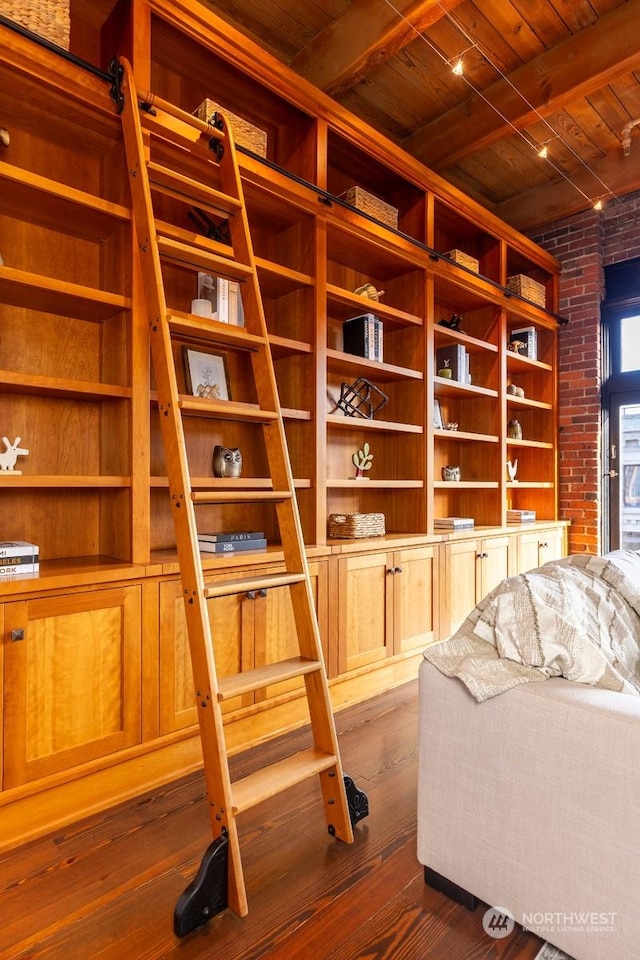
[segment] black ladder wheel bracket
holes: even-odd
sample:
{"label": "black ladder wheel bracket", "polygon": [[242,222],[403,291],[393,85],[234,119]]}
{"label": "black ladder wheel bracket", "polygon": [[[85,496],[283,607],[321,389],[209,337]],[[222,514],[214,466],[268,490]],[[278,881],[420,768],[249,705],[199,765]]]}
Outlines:
{"label": "black ladder wheel bracket", "polygon": [[357,788],[352,778],[344,773],[343,777],[350,818],[352,826],[354,826],[369,815],[369,807],[367,794]]}
{"label": "black ladder wheel bracket", "polygon": [[205,925],[215,915],[227,909],[228,854],[229,850],[226,832],[223,832],[206,850],[195,878],[185,889],[179,898],[174,911],[174,934],[181,938]]}

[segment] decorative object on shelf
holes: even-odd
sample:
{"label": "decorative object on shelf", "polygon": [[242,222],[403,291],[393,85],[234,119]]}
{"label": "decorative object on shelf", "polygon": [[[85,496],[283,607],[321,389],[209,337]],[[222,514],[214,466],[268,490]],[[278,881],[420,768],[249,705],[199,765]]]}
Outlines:
{"label": "decorative object on shelf", "polygon": [[188,219],[192,222],[198,232],[210,239],[226,244],[230,244],[230,230],[227,218],[220,218],[218,222],[214,221],[206,212],[194,206],[187,214]]}
{"label": "decorative object on shelf", "polygon": [[439,325],[440,325],[452,330],[459,331],[460,325],[463,319],[462,315],[453,313],[449,320],[441,319],[438,321]]}
{"label": "decorative object on shelf", "polygon": [[18,23],[27,29],[64,49],[69,51],[70,39],[70,0],[5,0],[2,6],[2,15]]}
{"label": "decorative object on shelf", "polygon": [[191,301],[191,313],[197,316],[213,318],[213,312],[211,300],[198,298]]}
{"label": "decorative object on shelf", "polygon": [[507,466],[508,477],[511,482],[516,482],[517,478],[516,477],[518,466],[518,460],[516,459],[514,460],[507,460],[506,464]]}
{"label": "decorative object on shelf", "polygon": [[388,402],[388,396],[368,380],[364,378],[358,378],[351,385],[344,382],[341,385],[340,397],[337,403],[338,408],[347,416],[359,416],[366,419],[374,419],[374,415]]}
{"label": "decorative object on shelf", "polygon": [[216,114],[221,113],[231,126],[235,143],[266,159],[267,153],[267,133],[252,123],[228,110],[211,99],[205,99],[198,107],[195,114],[199,119],[213,126],[217,126]]}
{"label": "decorative object on shelf", "polygon": [[343,321],[343,348],[344,352],[367,359],[382,362],[383,358],[383,325],[381,320],[372,313],[368,313]]}
{"label": "decorative object on shelf", "polygon": [[460,530],[474,529],[475,523],[474,518],[451,516],[450,517],[434,518],[434,530],[449,530],[453,531]]}
{"label": "decorative object on shelf", "polygon": [[360,187],[355,185],[338,196],[347,203],[393,229],[398,229],[398,209]]}
{"label": "decorative object on shelf", "polygon": [[192,396],[211,399],[230,400],[230,395],[225,356],[220,354],[198,351],[184,345],[183,350],[187,390]]}
{"label": "decorative object on shelf", "polygon": [[384,294],[385,290],[377,290],[375,286],[371,283],[365,283],[365,284],[355,289],[354,293],[372,300],[378,302]]}
{"label": "decorative object on shelf", "polygon": [[456,482],[461,480],[461,470],[460,466],[456,466],[446,465],[441,468],[441,472],[442,480],[448,482],[452,481]]}
{"label": "decorative object on shelf", "polygon": [[370,479],[364,476],[364,472],[371,469],[372,465],[373,456],[370,452],[370,448],[368,442],[365,442],[362,449],[352,455],[352,461],[356,469],[355,479]]}
{"label": "decorative object on shelf", "polygon": [[0,472],[5,473],[20,475],[23,471],[14,469],[18,456],[25,456],[29,455],[29,450],[18,446],[22,440],[18,436],[11,444],[6,436],[2,438],[5,445],[5,451],[0,454]]}
{"label": "decorative object on shelf", "polygon": [[447,431],[454,432],[458,430],[459,424],[456,422],[452,421],[443,424],[443,429]]}
{"label": "decorative object on shelf", "polygon": [[520,398],[525,398],[525,392],[523,387],[510,383],[507,388],[507,394]]}
{"label": "decorative object on shelf", "polygon": [[10,134],[8,130],[4,127],[0,127],[0,144],[4,147],[8,147],[10,144]]}
{"label": "decorative object on shelf", "polygon": [[507,278],[507,289],[543,308],[546,306],[546,290],[544,285],[523,274],[517,274]]}
{"label": "decorative object on shelf", "polygon": [[457,249],[445,252],[444,256],[457,264],[465,267],[475,273],[479,273],[479,260]]}
{"label": "decorative object on shelf", "polygon": [[333,538],[349,539],[381,536],[385,536],[385,515],[381,513],[355,513],[351,514],[330,514],[329,519],[329,536]]}
{"label": "decorative object on shelf", "polygon": [[[462,383],[470,383],[470,358],[468,352],[463,344],[454,343],[447,346],[436,348],[436,367],[438,375]],[[449,374],[442,372],[446,370],[450,370]]]}
{"label": "decorative object on shelf", "polygon": [[513,419],[508,422],[507,435],[509,439],[522,440],[523,438],[523,434],[522,427],[518,419]]}
{"label": "decorative object on shelf", "polygon": [[434,398],[433,415],[433,427],[436,429],[443,429],[443,420],[440,401],[438,398]]}
{"label": "decorative object on shelf", "polygon": [[15,579],[21,576],[30,575],[39,573],[39,545],[24,541],[2,541],[0,545],[0,576],[3,580],[10,579]]}
{"label": "decorative object on shelf", "polygon": [[242,454],[239,448],[228,448],[222,445],[215,445],[214,447],[212,463],[213,475],[218,478],[236,478],[241,476],[243,461]]}
{"label": "decorative object on shelf", "polygon": [[507,346],[509,350],[519,355],[524,349],[526,345],[524,341],[514,340],[509,342]]}
{"label": "decorative object on shelf", "polygon": [[520,344],[518,351],[521,355],[527,356],[530,359],[537,360],[537,331],[535,327],[529,325],[529,327],[514,329],[510,332],[510,342],[514,342]]}

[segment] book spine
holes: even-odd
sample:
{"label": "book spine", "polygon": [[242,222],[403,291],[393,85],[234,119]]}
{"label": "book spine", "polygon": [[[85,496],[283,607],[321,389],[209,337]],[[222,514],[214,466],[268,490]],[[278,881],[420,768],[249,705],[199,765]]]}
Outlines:
{"label": "book spine", "polygon": [[30,562],[37,561],[39,553],[38,547],[34,547],[30,549],[28,544],[17,544],[15,545],[8,545],[0,546],[0,563],[3,563],[10,558],[15,558],[28,559]]}
{"label": "book spine", "polygon": [[30,564],[37,563],[39,559],[37,554],[22,554],[24,555],[0,556],[0,566],[7,567],[18,567],[23,566],[26,564]]}
{"label": "book spine", "polygon": [[228,322],[234,325],[238,325],[239,313],[238,314],[239,285],[236,281],[229,281],[228,292]]}
{"label": "book spine", "polygon": [[374,318],[374,326],[375,330],[374,343],[374,359],[379,362],[383,362],[383,322],[378,318]]}
{"label": "book spine", "polygon": [[225,542],[215,543],[207,541],[198,540],[200,550],[204,552],[219,554],[240,552],[252,550],[264,549],[267,545],[267,541],[265,538],[248,541]]}
{"label": "book spine", "polygon": [[198,534],[198,539],[203,541],[216,543],[227,542],[242,542],[252,540],[257,540],[264,539],[264,532],[252,531],[238,532],[212,534]]}
{"label": "book spine", "polygon": [[18,578],[23,575],[37,573],[39,572],[39,562],[32,562],[30,563],[24,563],[17,566],[13,565],[8,566],[0,564],[0,578],[5,579],[13,577]]}

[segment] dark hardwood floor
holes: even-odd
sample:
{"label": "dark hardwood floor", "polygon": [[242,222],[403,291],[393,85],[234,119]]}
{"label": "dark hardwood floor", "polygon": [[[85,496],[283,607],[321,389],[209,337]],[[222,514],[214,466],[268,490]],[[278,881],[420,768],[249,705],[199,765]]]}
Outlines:
{"label": "dark hardwood floor", "polygon": [[[0,857],[0,960],[202,960],[215,957],[224,960],[443,960],[534,960],[542,941],[518,928],[502,941],[489,938],[482,929],[483,906],[471,913],[425,885],[416,854],[417,685],[412,683],[336,715],[345,769],[368,795],[371,814],[356,827],[356,843],[345,845],[328,836],[316,780],[247,813],[241,823],[243,859],[249,899],[249,916],[241,919],[226,910],[202,929],[179,941],[173,934],[173,910],[180,893],[191,880],[211,839],[201,777],[196,774]],[[251,770],[259,753],[261,763],[287,752],[309,736],[303,731],[233,759],[234,775]]]}

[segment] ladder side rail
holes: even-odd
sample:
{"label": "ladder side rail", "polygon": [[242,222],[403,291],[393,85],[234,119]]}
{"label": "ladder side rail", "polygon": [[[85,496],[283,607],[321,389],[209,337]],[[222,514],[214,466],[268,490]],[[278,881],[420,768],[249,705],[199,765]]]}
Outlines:
{"label": "ladder side rail", "polygon": [[[213,646],[201,559],[197,547],[197,531],[194,506],[189,495],[190,483],[186,454],[186,448],[175,369],[169,362],[172,352],[160,258],[155,237],[155,225],[151,217],[152,199],[145,161],[146,151],[131,68],[126,61],[122,60],[125,78],[123,84],[125,103],[122,116],[129,177],[136,180],[131,187],[134,221],[139,247],[151,335],[151,348],[159,400],[160,418],[184,599],[204,762],[204,770],[212,829],[215,836],[227,830],[231,857],[228,894],[229,906],[241,916],[249,912],[244,886],[235,819],[228,814],[232,807],[231,784],[226,756],[220,749],[225,741],[219,698]],[[175,455],[170,453],[175,443],[177,448]]]}

